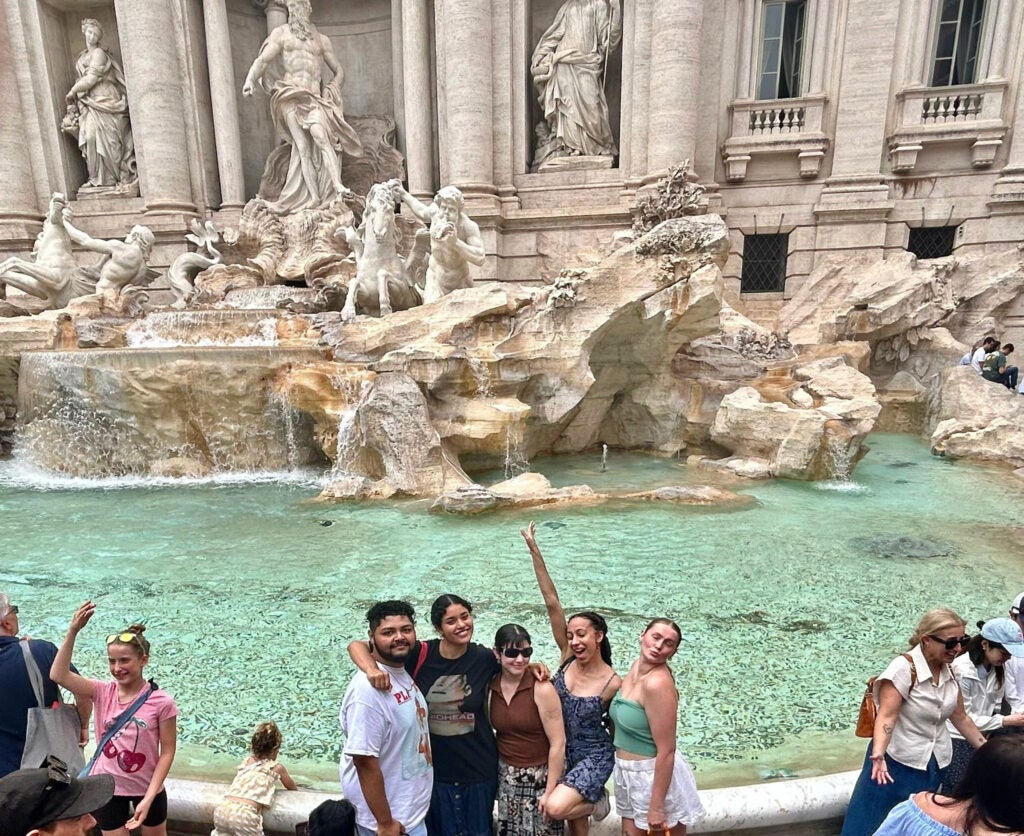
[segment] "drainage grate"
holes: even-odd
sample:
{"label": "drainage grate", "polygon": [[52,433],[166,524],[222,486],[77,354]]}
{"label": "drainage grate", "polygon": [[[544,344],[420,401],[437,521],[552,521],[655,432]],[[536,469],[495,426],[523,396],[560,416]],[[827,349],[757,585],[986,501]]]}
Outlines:
{"label": "drainage grate", "polygon": [[741,293],[783,292],[785,283],[788,246],[788,233],[784,234],[759,234],[745,235],[741,280]]}

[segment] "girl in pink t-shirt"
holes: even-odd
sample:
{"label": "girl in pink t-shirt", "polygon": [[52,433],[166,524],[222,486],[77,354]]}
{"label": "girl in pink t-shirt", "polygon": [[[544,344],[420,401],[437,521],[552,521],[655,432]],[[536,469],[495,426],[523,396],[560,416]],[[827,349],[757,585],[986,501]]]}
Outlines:
{"label": "girl in pink t-shirt", "polygon": [[[172,698],[164,691],[157,689],[151,692],[145,702],[107,743],[91,768],[91,774],[111,774],[115,781],[115,794],[109,803],[93,814],[105,836],[126,836],[129,829],[142,828],[143,836],[166,836],[167,798],[163,785],[172,764],[176,749],[176,721],[178,710]],[[142,674],[149,660],[150,644],[142,635],[145,627],[137,624],[107,637],[107,655],[112,681],[87,679],[69,670],[76,638],[95,613],[95,605],[88,600],[76,612],[51,668],[50,678],[80,698],[93,699],[97,743],[132,704],[151,687]]]}

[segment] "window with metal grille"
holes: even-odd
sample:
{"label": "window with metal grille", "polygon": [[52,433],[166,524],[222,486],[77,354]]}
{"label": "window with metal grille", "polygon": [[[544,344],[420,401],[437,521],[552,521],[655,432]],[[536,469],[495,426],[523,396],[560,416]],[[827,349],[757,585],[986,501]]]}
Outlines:
{"label": "window with metal grille", "polygon": [[942,0],[939,15],[931,84],[937,86],[972,84],[976,78],[985,6],[984,0]]}
{"label": "window with metal grille", "polygon": [[763,11],[758,99],[777,99],[794,98],[800,96],[800,71],[803,49],[806,0],[770,0],[764,3]]}
{"label": "window with metal grille", "polygon": [[952,254],[958,226],[942,226],[944,227],[911,228],[906,249],[922,260],[944,257]]}
{"label": "window with metal grille", "polygon": [[788,248],[788,233],[784,234],[759,234],[745,235],[740,289],[742,293],[783,292],[785,283]]}

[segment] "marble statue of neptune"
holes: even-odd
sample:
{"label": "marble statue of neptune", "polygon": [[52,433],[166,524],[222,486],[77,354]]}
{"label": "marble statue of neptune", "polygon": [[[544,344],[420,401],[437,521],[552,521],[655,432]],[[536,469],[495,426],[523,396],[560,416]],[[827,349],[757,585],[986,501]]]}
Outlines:
{"label": "marble statue of neptune", "polygon": [[[258,82],[269,94],[272,119],[284,142],[269,156],[261,190],[280,191],[277,196],[269,195],[271,211],[286,214],[302,209],[319,207],[351,194],[342,182],[341,151],[353,156],[362,156],[361,143],[355,131],[344,119],[341,91],[344,76],[338,59],[328,38],[319,33],[311,21],[310,0],[287,0],[288,23],[274,29],[264,42],[246,77],[242,91],[244,96],[251,96]],[[322,75],[321,64],[325,64],[333,75],[328,82]]]}
{"label": "marble statue of neptune", "polygon": [[613,156],[618,152],[612,134],[605,90],[605,78],[609,56],[622,39],[622,20],[619,0],[566,0],[558,11],[552,24],[543,34],[531,58],[531,72],[546,125],[539,125],[536,165],[548,157],[571,156]]}
{"label": "marble statue of neptune", "polygon": [[88,180],[84,188],[88,191],[121,190],[137,179],[134,147],[128,112],[125,79],[120,65],[107,49],[101,46],[103,30],[98,20],[87,18],[80,24],[87,44],[75,63],[77,80],[66,95],[68,112],[62,123],[63,129],[77,138],[79,148],[87,164]]}

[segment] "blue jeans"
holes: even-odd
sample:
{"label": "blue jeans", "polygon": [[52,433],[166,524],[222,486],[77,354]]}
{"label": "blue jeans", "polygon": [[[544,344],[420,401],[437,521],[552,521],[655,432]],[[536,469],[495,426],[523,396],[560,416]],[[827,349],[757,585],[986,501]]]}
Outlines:
{"label": "blue jeans", "polygon": [[1014,366],[1008,366],[1003,369],[998,378],[998,381],[1008,388],[1012,389],[1016,389],[1018,381],[1018,367]]}
{"label": "blue jeans", "polygon": [[892,809],[913,794],[922,791],[936,791],[942,782],[946,769],[939,769],[936,759],[932,756],[925,770],[914,769],[897,762],[886,754],[885,761],[893,783],[880,785],[871,780],[870,742],[863,767],[852,794],[840,836],[872,836]]}
{"label": "blue jeans", "polygon": [[434,782],[430,807],[426,819],[428,836],[493,836],[493,813],[497,789],[497,780],[491,781],[475,783],[447,784]]}
{"label": "blue jeans", "polygon": [[[421,822],[412,828],[405,831],[409,836],[427,836],[427,834],[425,822]],[[356,824],[356,829],[358,836],[376,836],[377,831]]]}

